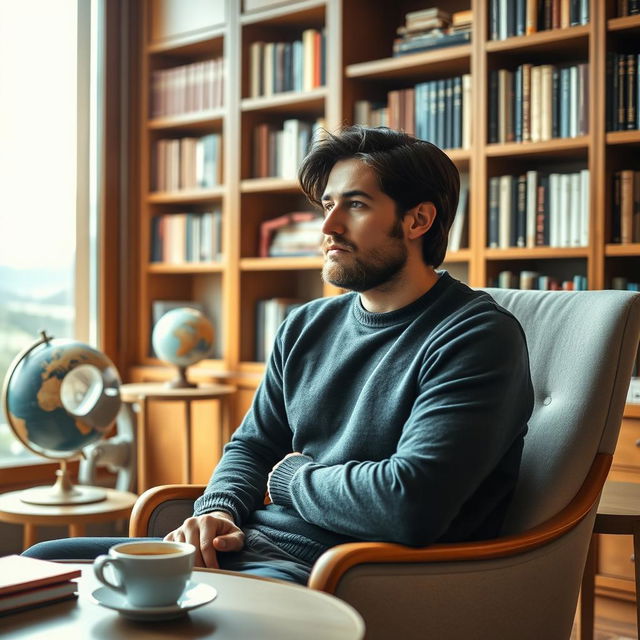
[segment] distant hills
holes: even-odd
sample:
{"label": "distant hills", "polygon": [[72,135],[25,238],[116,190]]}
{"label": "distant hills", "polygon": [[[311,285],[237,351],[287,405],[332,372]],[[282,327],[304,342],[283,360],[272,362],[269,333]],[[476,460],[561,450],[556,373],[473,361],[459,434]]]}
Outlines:
{"label": "distant hills", "polygon": [[0,265],[0,301],[6,302],[11,301],[25,301],[36,300],[41,303],[60,304],[66,304],[72,302],[69,298],[71,294],[69,290],[69,270],[60,268],[36,269],[18,269]]}

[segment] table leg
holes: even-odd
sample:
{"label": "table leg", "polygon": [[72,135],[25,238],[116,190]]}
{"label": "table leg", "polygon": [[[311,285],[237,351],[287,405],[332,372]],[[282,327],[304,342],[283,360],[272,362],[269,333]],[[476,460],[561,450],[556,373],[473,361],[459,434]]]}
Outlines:
{"label": "table leg", "polygon": [[640,635],[640,602],[639,604],[640,596],[640,524],[636,523],[633,530],[634,561],[635,580],[636,602],[636,609],[637,631]]}
{"label": "table leg", "polygon": [[593,640],[594,636],[594,614],[595,592],[595,575],[597,567],[598,543],[598,534],[593,534],[591,540],[588,552],[582,580],[579,605],[578,630],[578,638],[581,640]]}
{"label": "table leg", "polygon": [[184,400],[185,408],[185,448],[184,471],[185,484],[190,484],[192,476],[191,468],[192,464],[191,447],[192,438],[191,415],[191,400]]}
{"label": "table leg", "polygon": [[69,535],[71,538],[84,537],[86,533],[86,529],[84,524],[76,523],[71,523],[68,525]]}
{"label": "table leg", "polygon": [[23,550],[25,550],[32,546],[36,543],[36,529],[35,525],[25,523],[23,526]]}

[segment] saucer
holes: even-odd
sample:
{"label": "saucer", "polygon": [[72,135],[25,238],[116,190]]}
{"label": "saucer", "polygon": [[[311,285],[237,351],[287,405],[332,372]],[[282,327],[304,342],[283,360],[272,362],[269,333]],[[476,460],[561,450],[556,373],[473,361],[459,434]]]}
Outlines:
{"label": "saucer", "polygon": [[107,587],[101,587],[91,592],[91,597],[94,602],[104,607],[117,611],[123,616],[131,620],[146,621],[158,621],[174,619],[186,615],[189,611],[206,604],[215,599],[218,591],[213,587],[207,584],[190,581],[177,603],[173,605],[156,607],[138,607],[130,604],[123,595]]}

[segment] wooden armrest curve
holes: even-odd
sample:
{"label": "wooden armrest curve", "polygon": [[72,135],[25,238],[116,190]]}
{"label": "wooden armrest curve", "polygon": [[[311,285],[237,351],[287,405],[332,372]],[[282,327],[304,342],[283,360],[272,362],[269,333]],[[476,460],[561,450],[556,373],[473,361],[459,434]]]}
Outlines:
{"label": "wooden armrest curve", "polygon": [[489,540],[447,544],[435,544],[425,547],[414,548],[398,544],[377,542],[349,543],[335,546],[326,551],[315,563],[308,581],[308,587],[333,594],[343,574],[357,564],[454,562],[474,560],[484,560],[515,555],[529,551],[555,540],[578,525],[592,508],[599,496],[607,476],[612,460],[611,454],[597,454],[581,488],[571,502],[555,516],[525,532]]}
{"label": "wooden armrest curve", "polygon": [[204,492],[206,485],[202,484],[193,485],[189,484],[173,484],[171,485],[162,485],[150,488],[139,496],[134,505],[130,519],[129,532],[129,537],[144,537],[148,535],[148,524],[153,511],[161,504],[167,501],[180,499],[185,500],[194,500],[201,496]]}

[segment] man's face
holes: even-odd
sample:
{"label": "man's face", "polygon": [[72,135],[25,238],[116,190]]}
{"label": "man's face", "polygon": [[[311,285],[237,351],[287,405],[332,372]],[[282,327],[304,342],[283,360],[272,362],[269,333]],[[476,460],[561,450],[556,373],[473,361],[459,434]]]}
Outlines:
{"label": "man's face", "polygon": [[376,173],[359,159],[348,159],[337,162],[330,173],[322,198],[325,219],[322,231],[325,235],[322,248],[325,258],[322,275],[324,280],[338,287],[360,292],[371,290],[391,281],[405,267],[408,253],[401,222],[397,219],[395,202],[380,190]]}

